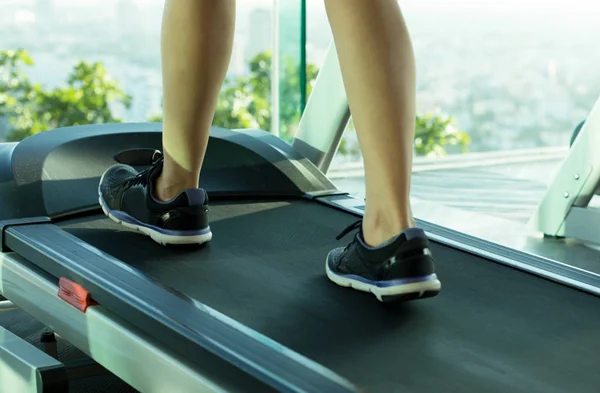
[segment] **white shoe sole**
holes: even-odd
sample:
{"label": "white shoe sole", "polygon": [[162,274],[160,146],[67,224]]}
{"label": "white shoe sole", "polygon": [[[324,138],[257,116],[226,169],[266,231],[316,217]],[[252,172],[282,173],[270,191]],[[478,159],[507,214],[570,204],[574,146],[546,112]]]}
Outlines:
{"label": "white shoe sole", "polygon": [[394,286],[382,287],[341,276],[331,271],[326,260],[325,264],[327,277],[333,282],[339,286],[351,288],[364,292],[371,293],[381,302],[387,302],[411,300],[436,296],[441,291],[441,282],[437,279],[423,281],[403,284]]}

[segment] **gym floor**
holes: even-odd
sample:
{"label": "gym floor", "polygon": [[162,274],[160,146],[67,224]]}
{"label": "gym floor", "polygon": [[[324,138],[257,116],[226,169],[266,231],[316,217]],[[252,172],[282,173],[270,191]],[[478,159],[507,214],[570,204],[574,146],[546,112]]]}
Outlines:
{"label": "gym floor", "polygon": [[[441,162],[432,170],[415,170],[413,177],[412,192],[414,213],[418,218],[522,251],[541,256],[600,274],[600,245],[585,244],[581,241],[546,238],[533,232],[528,225],[528,221],[535,211],[560,164],[563,154],[547,154],[531,155],[531,152],[523,151],[523,157],[513,157],[481,165],[478,161],[465,159],[465,165],[456,165],[456,161],[446,166]],[[346,172],[340,167],[336,167],[332,177],[335,184],[341,189],[349,192],[359,198],[364,198],[364,179],[361,171]],[[590,205],[598,205],[600,197],[596,196]],[[533,160],[526,159],[527,155],[536,156]],[[419,167],[417,160],[415,168]]]}

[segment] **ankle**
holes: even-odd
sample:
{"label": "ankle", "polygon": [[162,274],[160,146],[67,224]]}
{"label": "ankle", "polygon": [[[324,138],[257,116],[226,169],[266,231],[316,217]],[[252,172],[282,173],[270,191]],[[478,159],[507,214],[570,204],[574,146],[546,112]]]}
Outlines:
{"label": "ankle", "polygon": [[362,226],[364,242],[371,247],[376,247],[384,243],[397,236],[406,229],[417,227],[412,214],[396,215],[386,215],[380,212],[379,214],[365,215]]}
{"label": "ankle", "polygon": [[198,182],[190,179],[180,179],[175,181],[164,176],[162,173],[156,180],[154,188],[154,196],[161,201],[168,201],[173,199],[179,195],[183,191],[187,189],[192,189],[198,187]]}

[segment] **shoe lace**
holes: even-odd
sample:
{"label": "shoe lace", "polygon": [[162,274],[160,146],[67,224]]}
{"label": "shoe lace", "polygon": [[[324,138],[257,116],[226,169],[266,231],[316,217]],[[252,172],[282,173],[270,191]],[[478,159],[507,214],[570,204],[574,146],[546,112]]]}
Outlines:
{"label": "shoe lace", "polygon": [[164,158],[163,154],[160,151],[151,149],[130,149],[119,152],[114,158],[119,163],[132,166],[148,166],[150,167],[140,172],[135,176],[124,181],[124,185],[132,186],[140,184],[147,185],[149,181],[149,177],[150,173],[155,167],[163,162]]}
{"label": "shoe lace", "polygon": [[353,223],[343,230],[340,234],[336,236],[336,240],[340,240],[341,239],[348,234],[353,231],[360,228],[362,224],[362,219]]}
{"label": "shoe lace", "polygon": [[[336,240],[340,240],[345,236],[351,232],[355,230],[360,229],[362,225],[362,219],[351,224],[346,228],[338,235],[336,236]],[[355,236],[351,242],[344,248],[345,252],[347,250],[353,245],[357,242],[357,236]]]}

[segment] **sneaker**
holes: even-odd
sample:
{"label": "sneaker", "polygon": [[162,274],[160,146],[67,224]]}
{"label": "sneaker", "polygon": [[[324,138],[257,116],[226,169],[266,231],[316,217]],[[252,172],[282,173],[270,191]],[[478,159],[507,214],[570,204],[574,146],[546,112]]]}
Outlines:
{"label": "sneaker", "polygon": [[[114,221],[127,227],[138,231],[148,236],[161,245],[198,245],[210,241],[212,237],[208,219],[208,197],[206,191],[200,188],[183,190],[176,198],[166,202],[158,200],[154,195],[154,183],[162,171],[164,159],[160,151],[138,149],[120,153],[115,159],[121,163],[109,168],[101,177],[98,189],[100,205],[105,214]],[[151,167],[140,172],[130,165]]]}
{"label": "sneaker", "polygon": [[[435,272],[434,261],[429,246],[429,241],[423,230],[416,228],[410,228],[380,247],[370,247],[364,241],[361,229],[348,246],[334,249],[328,254],[326,261],[326,273],[328,278],[338,285],[374,294],[379,301],[384,302],[405,301],[436,296],[442,287]],[[362,220],[350,226],[337,236],[338,240],[350,232],[356,229],[362,228]]]}

